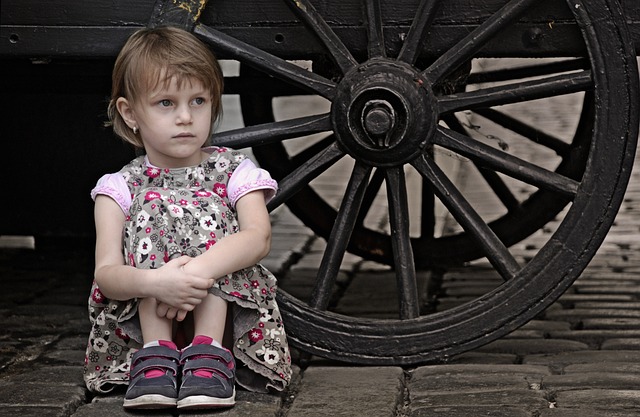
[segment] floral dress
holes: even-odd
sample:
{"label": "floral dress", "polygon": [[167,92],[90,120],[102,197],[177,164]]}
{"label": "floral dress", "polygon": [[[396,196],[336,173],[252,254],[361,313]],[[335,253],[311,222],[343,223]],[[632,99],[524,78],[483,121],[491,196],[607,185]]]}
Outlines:
{"label": "floral dress", "polygon": [[[209,158],[196,167],[172,169],[161,169],[148,166],[143,155],[135,159],[118,172],[126,181],[131,197],[131,203],[123,232],[125,261],[128,265],[148,269],[159,268],[171,259],[184,255],[195,257],[206,251],[220,239],[239,230],[235,211],[227,193],[227,186],[234,171],[246,157],[244,153],[230,149],[213,147]],[[233,320],[233,353],[238,362],[236,379],[239,385],[254,391],[266,391],[269,386],[281,391],[291,379],[291,358],[280,312],[275,299],[277,286],[276,278],[263,266],[257,264],[218,279],[209,292],[228,301]],[[138,300],[119,301],[106,299],[94,281],[89,299],[89,317],[92,325],[85,358],[84,379],[89,390],[96,392],[109,392],[115,385],[128,384],[131,357],[142,345],[142,336],[137,315]],[[236,188],[236,194],[249,191],[256,187],[255,181],[250,180]]]}

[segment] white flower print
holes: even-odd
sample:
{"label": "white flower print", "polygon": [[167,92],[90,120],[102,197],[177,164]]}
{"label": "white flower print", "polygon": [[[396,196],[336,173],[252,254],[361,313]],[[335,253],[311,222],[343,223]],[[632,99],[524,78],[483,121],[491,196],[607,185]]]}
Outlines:
{"label": "white flower print", "polygon": [[218,172],[223,172],[229,167],[230,163],[228,159],[224,157],[220,157],[216,163],[215,162],[215,167]]}
{"label": "white flower print", "polygon": [[179,206],[174,204],[172,204],[168,206],[168,210],[169,214],[173,217],[182,218],[184,214],[183,208]]}
{"label": "white flower print", "polygon": [[216,230],[217,224],[217,222],[211,217],[213,216],[205,216],[200,219],[200,226],[206,230]]}
{"label": "white flower print", "polygon": [[272,317],[269,313],[268,309],[264,308],[259,308],[260,318],[258,319],[262,322],[268,322]]}
{"label": "white flower print", "polygon": [[278,339],[275,337],[281,334],[281,332],[280,331],[274,328],[270,328],[272,329],[265,329],[264,331],[267,336],[272,339]]}
{"label": "white flower print", "polygon": [[150,215],[147,211],[143,210],[141,210],[136,217],[136,225],[139,227],[145,227],[150,217]]}
{"label": "white flower print", "polygon": [[140,241],[138,247],[138,254],[146,255],[150,252],[153,246],[151,239],[148,237],[147,237],[140,239]]}
{"label": "white flower print", "polygon": [[94,350],[104,353],[107,352],[108,346],[108,342],[103,338],[96,338],[92,340],[92,346]]}
{"label": "white flower print", "polygon": [[265,362],[270,365],[273,365],[279,362],[280,357],[279,353],[275,350],[271,349],[265,349],[264,358]]}

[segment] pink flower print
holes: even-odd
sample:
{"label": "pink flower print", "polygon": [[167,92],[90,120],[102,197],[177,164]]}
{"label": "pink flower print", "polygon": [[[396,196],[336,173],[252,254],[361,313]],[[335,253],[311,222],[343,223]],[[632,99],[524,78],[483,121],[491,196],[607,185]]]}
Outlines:
{"label": "pink flower print", "polygon": [[100,289],[96,287],[92,293],[92,295],[91,296],[93,301],[97,303],[103,303],[105,299],[104,295],[101,293]]}
{"label": "pink flower print", "polygon": [[148,177],[155,178],[159,176],[161,171],[160,170],[159,168],[151,167],[147,167],[146,174]]}
{"label": "pink flower print", "polygon": [[227,151],[227,149],[223,147],[221,147],[217,149],[218,154],[219,153],[222,153]]}
{"label": "pink flower print", "polygon": [[154,261],[155,259],[156,261],[156,256],[155,254],[151,254],[150,256],[150,260]]}
{"label": "pink flower print", "polygon": [[244,297],[241,293],[236,291],[233,291],[229,293],[231,295],[235,297],[243,299]]}
{"label": "pink flower print", "polygon": [[181,199],[179,202],[180,205],[184,206],[188,205],[188,201],[184,199]]}
{"label": "pink flower print", "polygon": [[134,256],[131,252],[128,256],[129,261],[129,265],[132,266],[136,266],[136,264]]}
{"label": "pink flower print", "polygon": [[129,335],[128,335],[120,328],[116,328],[115,332],[116,336],[125,341],[126,342],[128,342],[130,339]]}
{"label": "pink flower print", "polygon": [[206,243],[206,250],[207,250],[214,245],[215,245],[216,241],[214,240],[208,240]]}
{"label": "pink flower print", "polygon": [[257,280],[253,280],[252,279],[251,284],[253,288],[258,288],[259,286],[259,282]]}
{"label": "pink flower print", "polygon": [[146,193],[145,197],[145,201],[151,201],[155,199],[160,199],[161,197],[161,196],[158,192],[152,191],[150,191]]}
{"label": "pink flower print", "polygon": [[215,183],[213,189],[214,192],[219,196],[223,198],[227,196],[227,192],[226,187],[224,184],[220,183]]}
{"label": "pink flower print", "polygon": [[148,226],[145,230],[146,235],[147,234],[151,233],[151,230],[153,230],[149,227]]}
{"label": "pink flower print", "polygon": [[248,338],[254,343],[255,343],[263,339],[263,333],[261,329],[257,328],[253,328],[249,333]]}
{"label": "pink flower print", "polygon": [[198,197],[209,197],[213,194],[209,192],[204,190],[199,190],[194,193],[194,195]]}

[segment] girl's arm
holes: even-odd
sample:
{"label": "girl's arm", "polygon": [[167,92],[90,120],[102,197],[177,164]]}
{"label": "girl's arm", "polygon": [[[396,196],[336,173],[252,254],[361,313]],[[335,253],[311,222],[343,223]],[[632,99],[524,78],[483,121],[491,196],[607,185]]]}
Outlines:
{"label": "girl's arm", "polygon": [[269,215],[266,206],[263,190],[256,190],[245,195],[236,202],[236,209],[240,231],[221,239],[204,253],[190,261],[185,267],[185,271],[202,277],[217,279],[228,274],[253,265],[257,263],[269,253],[271,241],[271,227]]}
{"label": "girl's arm", "polygon": [[207,294],[207,289],[213,285],[213,280],[187,273],[182,267],[192,259],[185,256],[171,261],[162,267],[154,270],[140,269],[126,265],[123,256],[123,241],[122,232],[125,220],[125,216],[118,204],[112,198],[102,195],[97,195],[95,202],[96,251],[95,279],[102,293],[108,298],[116,300],[126,300],[134,298],[154,298],[182,310],[191,311]]}

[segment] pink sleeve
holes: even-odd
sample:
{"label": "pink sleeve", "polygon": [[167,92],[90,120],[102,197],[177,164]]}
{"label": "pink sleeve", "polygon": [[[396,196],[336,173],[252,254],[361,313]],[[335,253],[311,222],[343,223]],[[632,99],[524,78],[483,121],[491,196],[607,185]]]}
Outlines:
{"label": "pink sleeve", "polygon": [[132,201],[129,189],[123,176],[119,173],[115,173],[113,174],[105,174],[99,179],[96,185],[91,191],[91,198],[95,201],[96,195],[105,195],[110,197],[116,201],[126,215],[128,214]]}
{"label": "pink sleeve", "polygon": [[236,202],[243,196],[250,192],[258,190],[264,190],[265,202],[271,201],[277,190],[277,183],[270,175],[268,171],[257,167],[250,159],[244,159],[234,171],[228,182],[228,187],[227,191],[231,205],[235,207]]}

